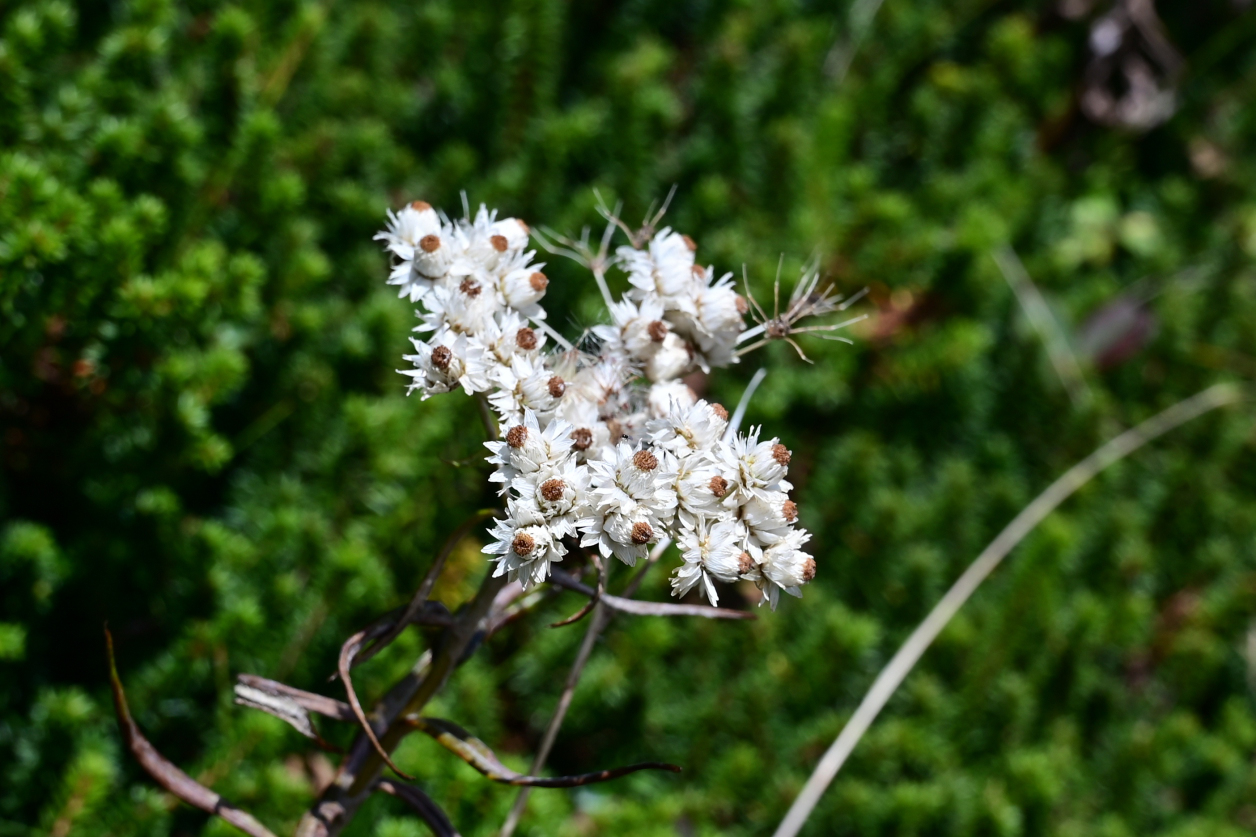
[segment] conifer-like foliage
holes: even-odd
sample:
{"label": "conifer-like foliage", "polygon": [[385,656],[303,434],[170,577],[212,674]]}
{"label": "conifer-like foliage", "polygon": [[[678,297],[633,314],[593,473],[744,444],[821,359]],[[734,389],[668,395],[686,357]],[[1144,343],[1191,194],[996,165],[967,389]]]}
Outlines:
{"label": "conifer-like foliage", "polygon": [[[594,188],[634,217],[678,184],[668,222],[696,237],[712,262],[745,265],[761,300],[782,253],[813,254],[842,291],[870,290],[855,346],[809,343],[810,367],[778,343],[712,383],[711,396],[731,404],[760,363],[772,369],[749,410],[795,451],[791,476],[820,570],[806,599],[752,623],[617,619],[593,656],[550,764],[571,774],[646,758],[683,764],[682,776],[642,773],[597,789],[535,791],[519,834],[768,834],[887,656],[990,537],[1046,484],[1108,437],[1211,383],[1256,375],[1256,13],[1224,0],[1158,5],[1181,62],[1171,117],[1142,131],[1096,123],[1082,108],[1092,63],[1090,28],[1110,3],[1062,2],[591,2],[15,0],[0,10],[0,836],[227,833],[225,824],[172,803],[122,750],[113,720],[99,626],[109,620],[136,721],[167,757],[277,829],[295,824],[331,762],[278,720],[231,706],[233,676],[248,670],[324,693],[343,638],[407,599],[451,528],[492,502],[475,405],[466,398],[406,399],[398,367],[413,317],[382,282],[387,260],[371,239],[387,209],[417,198],[454,208],[460,193],[569,233],[596,221]],[[856,752],[808,826],[813,835],[1242,835],[1256,828],[1256,437],[1248,406],[1203,418],[1108,472],[1040,527],[951,625]],[[562,595],[481,648],[436,702],[522,772],[558,696],[580,629],[546,627],[579,605]],[[494,834],[515,796],[414,737],[397,754],[468,836]],[[558,325],[594,325],[597,291],[561,259],[551,265],[548,307]],[[405,672],[427,637],[416,629],[357,671],[358,689],[376,692]],[[394,799],[368,801],[348,834],[419,835],[425,828]],[[485,568],[478,543],[465,542],[436,594],[451,606],[468,597]],[[1017,255],[1047,304],[1029,316],[1013,290]],[[327,726],[325,736],[343,746],[353,730]],[[666,598],[663,572],[646,587]]]}

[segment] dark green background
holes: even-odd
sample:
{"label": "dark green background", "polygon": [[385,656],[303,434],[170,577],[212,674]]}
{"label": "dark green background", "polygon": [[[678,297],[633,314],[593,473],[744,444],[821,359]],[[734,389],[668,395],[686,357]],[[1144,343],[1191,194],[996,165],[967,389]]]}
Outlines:
{"label": "dark green background", "polygon": [[[751,624],[619,619],[594,654],[551,764],[568,773],[646,759],[680,762],[684,775],[646,774],[585,790],[535,792],[523,834],[744,835],[769,833],[882,664],[979,549],[1043,486],[1110,436],[1207,385],[1256,373],[1256,14],[1224,0],[1161,4],[1169,36],[1186,59],[1175,117],[1142,136],[1094,125],[1078,112],[1089,25],[1031,1],[885,0],[844,80],[824,68],[853,32],[846,2],[517,2],[6,1],[0,13],[0,835],[227,834],[228,828],[163,796],[120,748],[107,693],[99,626],[110,620],[137,720],[164,753],[278,830],[291,827],[309,799],[317,751],[277,720],[230,705],[233,675],[246,670],[323,692],[343,638],[406,599],[450,528],[490,499],[474,404],[460,395],[407,401],[398,368],[413,310],[383,285],[387,261],[372,238],[387,208],[420,197],[457,213],[460,190],[529,221],[571,233],[594,220],[595,187],[633,218],[677,183],[670,221],[698,239],[705,262],[751,272],[762,299],[782,250],[788,279],[811,253],[842,290],[872,289],[854,347],[811,340],[812,367],[779,344],[711,380],[712,396],[731,404],[759,364],[772,369],[748,416],[791,446],[802,521],[813,532],[819,575],[804,597]],[[809,835],[1241,835],[1256,829],[1256,439],[1247,406],[1198,420],[1112,469],[1040,527],[959,615],[862,743],[808,826]],[[518,769],[529,763],[583,629],[545,627],[579,605],[569,593],[487,644],[433,710],[465,725]],[[514,797],[427,741],[411,740],[400,755],[467,835],[490,835]],[[990,254],[1011,244],[1078,345],[1091,399],[1074,405]],[[570,333],[597,320],[597,296],[586,273],[551,264],[550,320]],[[402,837],[426,832],[394,799],[369,802],[350,833]],[[417,631],[360,670],[359,688],[376,695],[424,645]],[[474,588],[485,564],[472,545],[457,555],[438,593],[451,604]],[[1149,338],[1088,319],[1113,303],[1140,310]],[[1095,357],[1095,339],[1129,340],[1124,358]],[[645,593],[666,597],[663,571]]]}

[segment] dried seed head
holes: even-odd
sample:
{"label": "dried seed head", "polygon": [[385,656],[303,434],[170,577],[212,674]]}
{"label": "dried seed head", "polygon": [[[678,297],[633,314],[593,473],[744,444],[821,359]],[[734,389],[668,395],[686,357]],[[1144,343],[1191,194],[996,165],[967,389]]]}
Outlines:
{"label": "dried seed head", "polygon": [[534,291],[539,293],[545,290],[549,283],[548,279],[543,273],[535,272],[529,276],[529,284]]}
{"label": "dried seed head", "polygon": [[748,574],[755,566],[752,556],[747,552],[743,551],[740,555],[738,561],[738,570],[740,574]]}
{"label": "dried seed head", "polygon": [[749,305],[746,299],[742,295],[737,295],[735,301],[736,308],[739,314],[744,316],[749,311]]}
{"label": "dried seed head", "polygon": [[432,208],[430,204],[421,200],[415,200],[410,203],[411,208],[417,211],[424,211]]}
{"label": "dried seed head", "polygon": [[448,368],[452,359],[452,351],[446,346],[441,345],[434,348],[431,355],[431,362],[434,367],[442,371]]}
{"label": "dried seed head", "polygon": [[548,390],[550,395],[555,398],[561,398],[565,391],[566,385],[563,379],[558,376],[552,376],[547,383]]}
{"label": "dried seed head", "polygon": [[798,516],[798,509],[796,503],[791,500],[787,500],[783,503],[782,510],[783,516],[785,517],[786,521],[792,523],[796,521]]}
{"label": "dried seed head", "polygon": [[513,448],[520,449],[526,443],[528,436],[528,431],[526,427],[522,425],[517,425],[509,429],[506,435],[506,442]]}
{"label": "dried seed head", "polygon": [[650,338],[653,342],[660,343],[664,341],[668,332],[667,324],[660,320],[653,320],[647,326],[647,332]]}
{"label": "dried seed head", "polygon": [[804,582],[809,582],[814,579],[816,572],[816,563],[814,558],[808,558],[804,565],[802,575]]}
{"label": "dried seed head", "polygon": [[434,234],[430,234],[421,238],[419,244],[420,248],[426,253],[432,253],[439,249],[441,245],[441,241],[439,236]]}
{"label": "dried seed head", "polygon": [[634,524],[632,528],[631,539],[637,545],[648,543],[653,536],[653,531],[650,525],[646,522],[642,521]]}
{"label": "dried seed head", "polygon": [[593,439],[593,435],[590,429],[586,428],[577,428],[569,435],[573,442],[573,447],[577,450],[583,451],[591,447]]}
{"label": "dried seed head", "polygon": [[682,234],[682,239],[687,247],[691,252],[695,252],[697,248],[696,242],[689,236]]}
{"label": "dried seed head", "polygon": [[560,500],[566,487],[563,480],[556,478],[551,478],[540,485],[540,492],[543,498],[550,502],[556,502]]}
{"label": "dried seed head", "polygon": [[712,410],[722,421],[728,421],[729,417],[729,414],[726,408],[721,404],[717,402],[709,404]]}
{"label": "dried seed head", "polygon": [[515,339],[518,347],[526,351],[529,351],[536,348],[538,341],[534,330],[529,327],[524,326],[517,331]]}
{"label": "dried seed head", "polygon": [[728,488],[728,483],[726,479],[718,475],[711,478],[709,485],[712,494],[718,498],[722,498],[727,494]]}
{"label": "dried seed head", "polygon": [[526,556],[533,552],[535,545],[534,539],[529,534],[522,532],[518,532],[514,538],[511,545],[512,550],[519,556]]}
{"label": "dried seed head", "polygon": [[490,243],[495,250],[499,252],[504,252],[508,249],[509,245],[508,239],[504,236],[500,235],[494,235],[490,237]]}
{"label": "dried seed head", "polygon": [[653,453],[647,450],[642,450],[635,453],[632,460],[635,466],[642,471],[650,471],[655,469],[658,465],[658,459]]}
{"label": "dried seed head", "polygon": [[775,461],[784,467],[789,464],[791,460],[791,452],[782,444],[777,443],[772,446],[772,456]]}
{"label": "dried seed head", "polygon": [[470,277],[466,277],[459,285],[459,289],[463,294],[473,298],[478,296],[481,292],[481,287],[479,283]]}

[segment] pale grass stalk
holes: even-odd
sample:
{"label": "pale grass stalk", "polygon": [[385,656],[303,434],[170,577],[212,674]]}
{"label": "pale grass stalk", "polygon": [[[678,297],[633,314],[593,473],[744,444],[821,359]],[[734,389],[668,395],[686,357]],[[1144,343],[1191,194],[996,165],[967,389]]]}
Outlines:
{"label": "pale grass stalk", "polygon": [[1214,409],[1232,404],[1245,397],[1245,391],[1234,384],[1218,384],[1180,402],[1111,440],[1066,472],[1021,511],[975,560],[938,603],[880,673],[846,725],[822,758],[775,832],[773,837],[795,837],[859,741],[919,659],[977,588],[993,571],[1010,551],[1059,505],[1100,472],[1154,439],[1190,420]]}

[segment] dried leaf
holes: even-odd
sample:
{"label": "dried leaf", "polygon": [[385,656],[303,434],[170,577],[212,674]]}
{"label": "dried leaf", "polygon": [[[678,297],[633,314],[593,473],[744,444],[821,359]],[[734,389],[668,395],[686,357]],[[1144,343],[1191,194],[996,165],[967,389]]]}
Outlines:
{"label": "dried leaf", "polygon": [[311,712],[342,721],[354,721],[355,716],[347,703],[322,695],[298,689],[283,683],[247,673],[238,674],[239,683],[253,688],[272,696],[290,698],[303,708]]}
{"label": "dried leaf", "polygon": [[636,615],[655,616],[694,616],[706,618],[744,620],[753,620],[757,618],[753,613],[726,608],[659,602],[648,602],[614,596],[607,594],[602,597],[602,602],[611,609]]}
{"label": "dried leaf", "polygon": [[338,664],[338,673],[344,685],[352,712],[373,746],[384,762],[398,775],[411,781],[413,777],[398,768],[392,760],[389,754],[380,743],[358,699],[351,680],[350,671],[354,658],[360,650],[364,642],[387,631],[386,626],[373,626],[351,636],[342,646]]}
{"label": "dried leaf", "polygon": [[313,703],[318,709],[329,710],[333,717],[349,720],[355,719],[348,705],[332,699],[295,689],[273,681],[241,674],[240,680],[234,688],[236,704],[265,712],[284,721],[325,750],[340,752],[339,748],[325,741],[317,731],[310,716],[311,708],[304,703]]}
{"label": "dried leaf", "polygon": [[377,789],[405,801],[427,823],[437,837],[461,837],[447,815],[428,795],[416,786],[387,780],[380,780],[376,785]]}
{"label": "dried leaf", "polygon": [[250,814],[232,805],[210,789],[197,782],[160,754],[142,734],[131,716],[122,685],[116,670],[111,632],[105,627],[106,649],[112,690],[118,724],[126,745],[140,764],[165,790],[186,803],[216,816],[253,837],[275,837],[275,835]]}
{"label": "dried leaf", "polygon": [[511,770],[501,763],[490,748],[483,742],[452,722],[443,719],[424,717],[408,717],[407,722],[417,729],[429,735],[444,747],[457,755],[492,781],[519,786],[560,788],[571,787],[611,780],[637,771],[651,769],[680,773],[682,768],[673,764],[649,762],[585,774],[549,778],[523,775]]}

